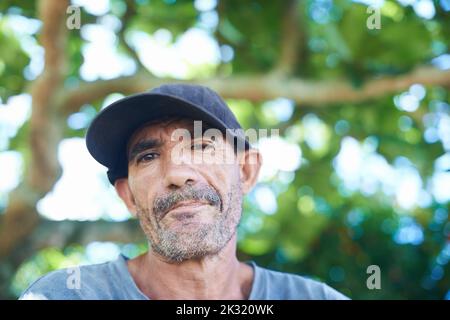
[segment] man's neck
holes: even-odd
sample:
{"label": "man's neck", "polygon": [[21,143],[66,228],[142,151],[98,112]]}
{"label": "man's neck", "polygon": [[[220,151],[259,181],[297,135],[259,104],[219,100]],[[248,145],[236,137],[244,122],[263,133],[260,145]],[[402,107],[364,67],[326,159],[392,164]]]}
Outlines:
{"label": "man's neck", "polygon": [[253,271],[252,267],[238,261],[236,257],[236,240],[235,235],[228,243],[224,249],[216,255],[193,260],[186,260],[180,263],[170,263],[165,261],[152,250],[134,259],[128,261],[128,268],[135,282],[140,290],[151,299],[212,299],[216,300],[223,299],[248,299],[253,282]]}

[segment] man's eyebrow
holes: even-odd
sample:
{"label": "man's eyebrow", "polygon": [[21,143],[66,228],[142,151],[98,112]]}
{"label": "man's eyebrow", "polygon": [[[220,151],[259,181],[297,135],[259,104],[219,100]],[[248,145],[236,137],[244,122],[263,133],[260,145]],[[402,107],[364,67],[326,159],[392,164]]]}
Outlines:
{"label": "man's eyebrow", "polygon": [[134,160],[136,156],[142,152],[143,151],[150,149],[157,148],[163,145],[162,141],[158,139],[146,139],[140,141],[133,146],[130,150],[128,158],[128,162],[130,162]]}

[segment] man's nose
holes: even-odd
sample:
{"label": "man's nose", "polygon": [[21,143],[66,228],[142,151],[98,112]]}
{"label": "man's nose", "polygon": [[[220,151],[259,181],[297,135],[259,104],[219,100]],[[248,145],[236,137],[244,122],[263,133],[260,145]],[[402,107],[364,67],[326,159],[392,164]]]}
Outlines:
{"label": "man's nose", "polygon": [[169,158],[166,162],[165,169],[163,174],[165,181],[165,186],[170,189],[176,189],[181,188],[186,185],[193,185],[198,182],[199,178],[197,171],[193,168],[192,163],[189,159],[173,159]]}

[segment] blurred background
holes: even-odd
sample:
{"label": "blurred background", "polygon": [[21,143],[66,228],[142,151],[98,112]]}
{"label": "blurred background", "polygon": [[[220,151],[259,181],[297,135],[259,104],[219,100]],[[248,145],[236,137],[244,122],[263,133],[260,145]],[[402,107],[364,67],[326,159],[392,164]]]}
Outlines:
{"label": "blurred background", "polygon": [[[115,259],[120,252],[132,258],[148,249],[143,234],[107,181],[105,170],[86,151],[84,139],[86,128],[100,109],[119,98],[171,81],[184,81],[208,85],[222,94],[245,128],[279,128],[281,136],[262,138],[257,143],[265,159],[257,187],[246,197],[238,244],[239,257],[272,269],[295,273],[321,280],[354,299],[450,299],[450,223],[448,218],[450,194],[450,53],[450,0],[297,0],[277,1],[249,0],[71,0],[1,0],[0,5],[0,299],[14,299],[35,280],[49,271],[78,264],[99,263]],[[381,290],[369,290],[366,285],[368,265],[379,265],[381,272]]]}

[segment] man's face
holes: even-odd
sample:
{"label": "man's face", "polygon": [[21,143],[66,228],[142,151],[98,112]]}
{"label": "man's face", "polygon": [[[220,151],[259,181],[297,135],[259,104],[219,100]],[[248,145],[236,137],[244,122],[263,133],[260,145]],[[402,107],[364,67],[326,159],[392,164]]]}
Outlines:
{"label": "man's face", "polygon": [[[222,136],[214,141],[204,137],[195,137],[192,133],[192,139],[180,141],[172,141],[174,131],[181,128],[193,131],[193,120],[168,120],[168,121],[152,124],[138,130],[131,138],[128,144],[129,170],[128,181],[130,191],[140,223],[154,251],[169,262],[176,262],[216,254],[226,245],[235,233],[240,219],[243,193],[241,189],[239,164],[229,162],[209,163],[194,161],[195,156],[211,157],[226,154],[234,154],[233,147]],[[183,152],[173,152],[180,149],[181,145]]]}

